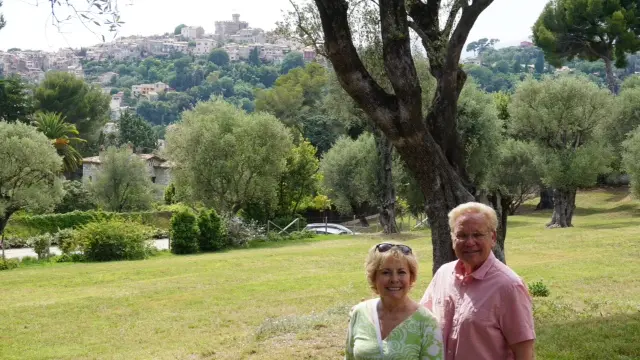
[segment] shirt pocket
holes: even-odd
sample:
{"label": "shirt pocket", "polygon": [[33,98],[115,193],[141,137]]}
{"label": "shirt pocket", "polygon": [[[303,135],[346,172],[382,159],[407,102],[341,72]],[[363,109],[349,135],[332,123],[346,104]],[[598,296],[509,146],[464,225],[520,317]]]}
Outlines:
{"label": "shirt pocket", "polygon": [[495,327],[497,322],[496,323],[495,311],[491,307],[475,306],[472,302],[467,308],[466,314],[464,322],[474,325],[485,327]]}

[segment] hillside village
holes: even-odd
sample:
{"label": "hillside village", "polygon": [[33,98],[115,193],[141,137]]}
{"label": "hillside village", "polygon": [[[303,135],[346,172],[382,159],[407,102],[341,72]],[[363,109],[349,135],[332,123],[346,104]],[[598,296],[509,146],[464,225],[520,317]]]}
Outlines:
{"label": "hillside village", "polygon": [[[216,48],[223,48],[229,55],[231,61],[240,61],[248,59],[252,49],[257,48],[260,59],[276,64],[280,63],[290,51],[300,51],[306,61],[313,61],[318,57],[314,49],[291,40],[282,38],[258,28],[251,28],[248,22],[240,21],[240,14],[232,14],[232,20],[214,21],[214,33],[207,33],[202,26],[183,26],[179,34],[166,33],[162,35],[121,37],[112,42],[107,42],[80,49],[62,49],[52,52],[11,49],[5,52],[0,51],[0,73],[4,75],[16,74],[33,82],[43,81],[46,72],[51,70],[69,72],[80,78],[85,76],[82,65],[82,61],[93,61],[141,59],[151,56],[164,56],[177,53],[200,56],[206,55]],[[106,73],[97,79],[97,83],[107,83],[114,74]]]}

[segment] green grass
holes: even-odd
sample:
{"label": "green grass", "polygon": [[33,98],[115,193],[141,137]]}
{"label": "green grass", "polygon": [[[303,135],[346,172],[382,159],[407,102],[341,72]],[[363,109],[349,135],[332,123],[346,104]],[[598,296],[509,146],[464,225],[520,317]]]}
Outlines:
{"label": "green grass", "polygon": [[[33,266],[0,273],[0,359],[336,359],[342,356],[348,309],[351,305],[371,295],[364,276],[363,264],[366,250],[382,238],[374,234],[358,237],[329,237],[259,246],[250,249],[191,256],[164,255],[143,261],[101,263],[57,264],[50,266]],[[619,191],[594,191],[579,194],[577,215],[574,219],[575,228],[547,230],[543,226],[550,219],[550,212],[531,212],[531,204],[524,207],[521,215],[510,217],[506,252],[508,264],[529,282],[542,281],[551,291],[549,298],[535,298],[537,359],[640,359],[640,205]],[[419,300],[430,279],[431,257],[428,233],[405,233],[400,238],[415,249],[420,261],[420,275],[411,297]]]}

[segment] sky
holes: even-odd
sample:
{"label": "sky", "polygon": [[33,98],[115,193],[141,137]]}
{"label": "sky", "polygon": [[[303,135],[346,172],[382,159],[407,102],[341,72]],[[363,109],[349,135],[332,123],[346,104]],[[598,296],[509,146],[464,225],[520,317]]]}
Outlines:
{"label": "sky", "polygon": [[[240,21],[247,21],[251,27],[271,30],[282,16],[282,10],[290,10],[291,6],[289,0],[118,0],[121,20],[125,22],[118,34],[124,36],[161,34],[172,31],[180,23],[196,26],[202,26],[206,33],[214,33],[214,22],[220,20],[231,20],[231,14],[236,12],[241,14]],[[109,41],[110,33],[105,29],[92,27],[93,33],[82,25],[78,18],[74,17],[59,27],[53,25],[49,0],[5,0],[0,12],[4,14],[7,25],[0,32],[0,51],[15,48],[54,51],[60,48],[90,46],[101,42],[102,33]],[[526,41],[531,33],[531,28],[548,0],[496,0],[479,17],[467,40],[472,41],[485,37],[501,39],[497,47],[517,45],[521,41]],[[57,11],[58,19],[65,19],[71,10],[63,7]],[[79,9],[86,7],[86,0],[68,0]]]}

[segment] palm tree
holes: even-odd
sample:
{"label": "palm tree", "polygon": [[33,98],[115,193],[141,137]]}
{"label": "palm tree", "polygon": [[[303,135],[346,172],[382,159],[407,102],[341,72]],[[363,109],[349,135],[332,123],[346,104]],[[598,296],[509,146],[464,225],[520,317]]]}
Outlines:
{"label": "palm tree", "polygon": [[75,125],[65,122],[65,117],[58,113],[44,112],[40,112],[35,115],[35,119],[32,124],[47,137],[52,140],[52,144],[56,149],[58,153],[63,159],[63,171],[66,173],[71,173],[77,170],[82,163],[82,155],[76,150],[72,144],[86,141],[77,137],[79,133]]}

